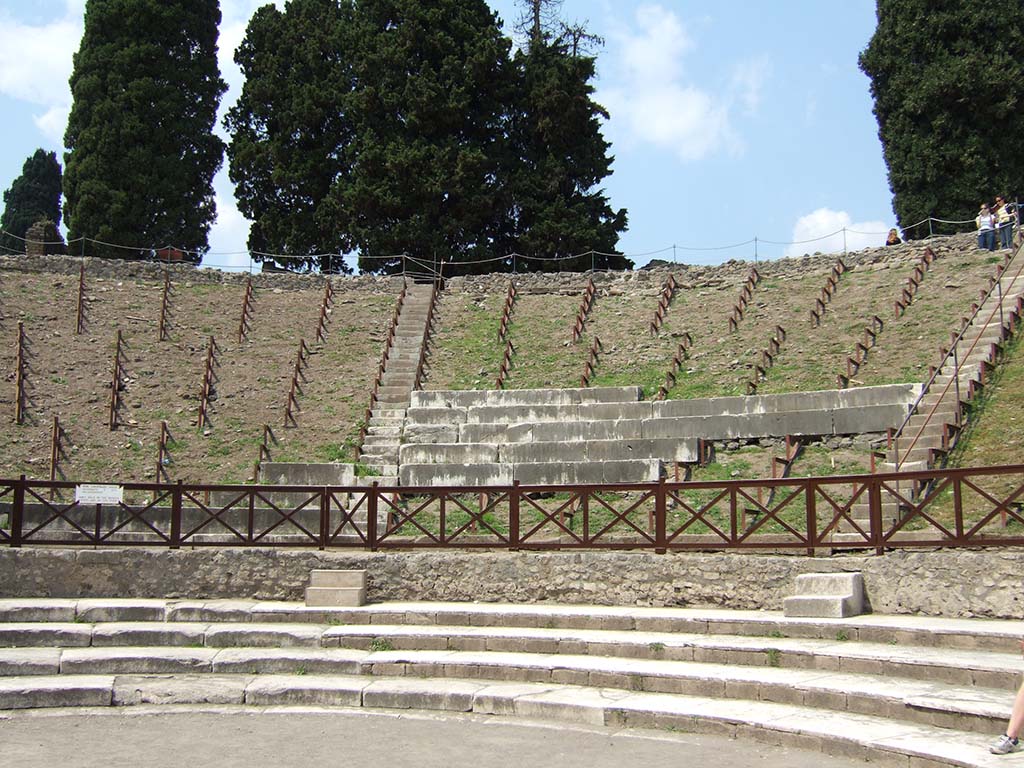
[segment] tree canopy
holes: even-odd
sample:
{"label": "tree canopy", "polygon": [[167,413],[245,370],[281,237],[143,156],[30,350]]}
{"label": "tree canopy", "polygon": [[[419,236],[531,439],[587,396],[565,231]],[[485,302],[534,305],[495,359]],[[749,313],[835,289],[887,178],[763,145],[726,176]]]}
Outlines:
{"label": "tree canopy", "polygon": [[62,171],[55,153],[38,149],[24,163],[21,175],[14,180],[10,188],[3,193],[4,210],[0,220],[0,229],[4,230],[0,242],[0,253],[25,253],[24,239],[30,226],[42,220],[48,220],[59,226],[61,218],[61,203]]}
{"label": "tree canopy", "polygon": [[[290,0],[282,12],[268,6],[257,12],[235,57],[247,78],[241,98],[228,114],[230,172],[242,212],[254,221],[248,244],[259,260],[273,259],[259,252],[302,255],[303,266],[326,266],[315,254],[356,251],[363,271],[433,270],[444,262],[446,275],[511,269],[513,251],[536,259],[517,262],[519,268],[590,268],[592,257],[567,264],[563,258],[591,249],[612,252],[626,222],[625,211],[613,212],[598,185],[610,173],[611,159],[599,129],[604,110],[592,101],[594,62],[561,38],[531,46],[530,53],[511,54],[511,44],[484,0]],[[622,257],[611,257],[594,266],[622,266]]]}
{"label": "tree canopy", "polygon": [[291,0],[283,11],[270,4],[258,9],[234,58],[246,79],[240,97],[228,113],[224,123],[232,138],[228,147],[229,175],[236,188],[239,210],[252,221],[248,244],[252,252],[295,255],[295,259],[276,261],[288,268],[316,268],[326,272],[350,271],[338,255],[352,249],[352,240],[340,226],[336,205],[330,194],[335,185],[349,177],[344,151],[351,141],[352,127],[345,114],[352,87],[351,62],[348,55],[351,8],[334,0]]}
{"label": "tree canopy", "polygon": [[860,67],[869,76],[897,219],[910,238],[928,235],[928,228],[907,229],[930,216],[947,219],[973,219],[980,203],[997,195],[1017,192],[1024,174],[1024,155],[1019,151],[1024,137],[1024,123],[1018,118],[1022,103],[1019,86],[1024,76],[1024,16],[1020,10],[993,6],[989,13],[970,0],[877,0],[878,29],[860,57]]}
{"label": "tree canopy", "polygon": [[222,160],[223,142],[212,133],[219,99],[226,87],[218,72],[216,49],[220,13],[218,0],[87,0],[84,32],[70,81],[73,103],[65,136],[65,214],[71,239],[83,236],[100,242],[89,244],[88,254],[134,258],[150,247],[169,245],[189,250],[197,260],[208,248],[208,230],[216,215],[212,180]]}

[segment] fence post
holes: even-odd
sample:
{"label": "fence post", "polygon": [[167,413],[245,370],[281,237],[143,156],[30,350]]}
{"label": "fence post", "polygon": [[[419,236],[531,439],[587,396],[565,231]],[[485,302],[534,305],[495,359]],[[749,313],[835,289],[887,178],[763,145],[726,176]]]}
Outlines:
{"label": "fence post", "polygon": [[321,489],[320,508],[320,519],[319,550],[325,550],[328,536],[329,524],[330,498],[330,488],[326,486]]}
{"label": "fence post", "polygon": [[377,530],[378,502],[378,481],[374,481],[367,492],[367,543],[371,551],[377,551],[377,538],[378,534]]}
{"label": "fence post", "polygon": [[512,488],[509,493],[509,549],[514,551],[519,549],[520,541],[520,480],[513,480]]}
{"label": "fence post", "polygon": [[666,533],[667,525],[667,495],[665,478],[661,477],[658,481],[655,492],[655,552],[658,554],[665,554],[667,550],[667,537]]}
{"label": "fence post", "polygon": [[806,519],[808,543],[807,555],[811,557],[815,556],[815,544],[818,539],[816,509],[816,493],[817,487],[815,482],[812,480],[807,483],[805,492],[806,508]]}
{"label": "fence post", "polygon": [[869,485],[868,494],[870,535],[871,543],[875,549],[875,554],[880,557],[883,553],[882,509],[880,480],[875,476],[871,476],[868,481]]}
{"label": "fence post", "polygon": [[26,477],[23,473],[19,479],[15,481],[14,488],[14,495],[11,516],[11,526],[10,545],[14,548],[20,548],[22,544]]}
{"label": "fence post", "polygon": [[182,488],[182,481],[179,479],[173,488],[172,493],[171,526],[171,541],[170,545],[171,549],[179,549],[181,542],[182,500],[183,491]]}

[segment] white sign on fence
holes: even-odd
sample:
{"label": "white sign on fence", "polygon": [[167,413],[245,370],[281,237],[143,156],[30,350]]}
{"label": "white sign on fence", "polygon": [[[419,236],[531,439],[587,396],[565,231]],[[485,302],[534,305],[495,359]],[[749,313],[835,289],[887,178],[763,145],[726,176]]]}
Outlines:
{"label": "white sign on fence", "polygon": [[100,484],[81,484],[76,486],[75,498],[77,503],[84,504],[121,504],[123,500],[123,487],[118,485]]}

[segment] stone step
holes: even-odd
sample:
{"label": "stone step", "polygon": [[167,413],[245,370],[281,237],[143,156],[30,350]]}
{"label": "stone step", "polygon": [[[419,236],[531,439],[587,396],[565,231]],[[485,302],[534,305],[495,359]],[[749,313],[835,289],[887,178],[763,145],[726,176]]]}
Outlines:
{"label": "stone step", "polygon": [[1011,620],[942,618],[920,616],[872,614],[844,619],[787,619],[781,612],[697,608],[493,603],[386,602],[357,608],[327,611],[308,609],[302,603],[237,599],[192,600],[120,598],[0,598],[0,622],[27,624],[53,622],[85,626],[107,622],[306,623],[329,625],[377,624],[450,627],[470,625],[478,627],[615,630],[625,632],[667,632],[709,635],[834,639],[840,629],[849,640],[901,646],[913,645],[1019,654],[1019,640],[1024,631],[1023,622]]}
{"label": "stone step", "polygon": [[401,429],[405,420],[401,417],[381,417],[371,416],[368,425],[369,428],[378,427],[395,427]]}
{"label": "stone step", "polygon": [[826,717],[809,707],[766,701],[726,701],[698,696],[674,696],[636,691],[612,698],[599,686],[568,686],[560,683],[504,682],[292,674],[288,675],[220,676],[199,681],[164,677],[64,676],[7,679],[0,691],[0,704],[24,707],[80,706],[122,706],[159,703],[239,705],[285,707],[335,706],[467,712],[602,726],[708,731],[733,736],[748,736],[786,748],[814,748],[826,752],[840,752],[849,758],[891,763],[902,760],[924,765],[992,766],[996,763],[986,749],[992,737],[925,725],[909,726],[886,717],[833,713]]}
{"label": "stone step", "polygon": [[[397,482],[398,470],[398,465],[393,463],[388,463],[375,461],[373,456],[367,455],[362,463],[369,473],[358,480],[374,479],[378,479],[382,476],[388,476]],[[360,485],[365,484],[360,481]]]}
{"label": "stone step", "polygon": [[372,434],[367,434],[364,439],[363,448],[374,446],[385,446],[397,448],[400,442],[398,433],[393,434],[386,434],[382,435]]}
{"label": "stone step", "polygon": [[[870,673],[843,669],[841,660],[835,668],[775,667],[783,652],[769,644],[752,664],[753,651],[737,663],[720,664],[698,661],[651,658],[668,652],[668,646],[647,647],[641,658],[572,653],[541,638],[488,638],[495,650],[459,651],[446,646],[437,650],[407,650],[394,647],[401,637],[384,627],[366,626],[360,638],[349,630],[345,636],[367,648],[202,648],[128,647],[60,649],[59,664],[48,675],[14,676],[0,681],[9,690],[13,680],[31,686],[55,676],[73,679],[80,676],[123,675],[196,675],[306,673],[313,667],[317,674],[373,676],[394,675],[397,670],[410,679],[426,676],[448,680],[467,676],[477,680],[559,683],[680,695],[695,695],[712,700],[810,702],[820,711],[886,717],[899,710],[902,722],[934,724],[989,734],[1008,718],[1013,698],[1012,686],[985,688],[971,675],[984,677],[974,653],[963,653],[973,668],[959,671],[962,684],[946,678],[952,667],[940,667],[943,677],[935,678],[936,668],[908,668],[917,676],[893,678],[894,670],[866,661]],[[401,629],[420,645],[430,640],[430,632]],[[1001,667],[990,674],[998,682],[1018,677]],[[24,650],[0,651],[12,668]],[[532,642],[534,651],[500,650]],[[434,646],[446,638],[433,635]],[[335,627],[331,630],[342,634],[348,629]]]}
{"label": "stone step", "polygon": [[464,486],[507,485],[518,479],[523,485],[595,484],[644,482],[657,481],[661,475],[661,462],[657,460],[636,459],[638,460],[528,463],[428,464],[416,464],[400,462],[400,481],[403,486]]}

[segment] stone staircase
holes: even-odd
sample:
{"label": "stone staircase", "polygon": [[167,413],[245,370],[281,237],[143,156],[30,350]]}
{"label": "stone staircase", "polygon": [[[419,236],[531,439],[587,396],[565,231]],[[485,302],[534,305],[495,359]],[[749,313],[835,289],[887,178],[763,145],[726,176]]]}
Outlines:
{"label": "stone staircase", "polygon": [[779,745],[905,765],[993,766],[1006,763],[985,749],[1005,725],[1024,664],[1017,649],[1024,622],[869,615],[842,619],[788,618],[777,612],[663,608],[447,603],[388,603],[352,608],[314,608],[295,603],[230,600],[0,599],[0,710],[178,704],[233,706],[394,708],[464,712],[598,725],[719,733]]}
{"label": "stone staircase", "polygon": [[395,485],[398,481],[398,453],[402,438],[402,429],[412,392],[415,388],[421,349],[431,318],[431,304],[434,287],[432,283],[410,283],[396,325],[394,342],[383,373],[381,386],[372,409],[367,431],[360,452],[360,462],[375,475],[372,479],[383,485]]}
{"label": "stone staircase", "polygon": [[[1024,294],[1024,263],[1010,262],[1011,268],[1004,272],[1001,290],[993,289],[981,304],[972,323],[965,328],[960,345],[958,381],[954,381],[955,369],[951,354],[922,395],[903,426],[894,437],[892,445],[885,453],[884,460],[875,465],[877,472],[911,472],[931,469],[955,443],[957,430],[962,427],[962,408],[984,382],[984,370],[994,363],[998,347],[1012,331],[1019,313],[1019,306]],[[894,524],[901,515],[899,503],[891,497],[883,497],[882,502],[882,523],[887,526]],[[868,502],[864,500],[851,506],[851,518],[866,531],[869,522]],[[911,485],[904,491],[911,497],[918,495],[922,488]],[[838,529],[842,532],[852,531],[851,525],[844,524]]]}
{"label": "stone staircase", "polygon": [[952,354],[947,358],[896,439],[894,447],[887,451],[886,460],[880,467],[881,471],[911,471],[929,469],[951,446],[951,438],[962,424],[960,416],[963,404],[969,401],[979,386],[983,384],[985,368],[994,363],[998,347],[1012,331],[1019,312],[1019,305],[1024,293],[1024,262],[1010,262],[1011,266],[1004,273],[1000,290],[993,289],[981,304],[973,321],[965,330],[958,348],[959,371],[955,370]]}

